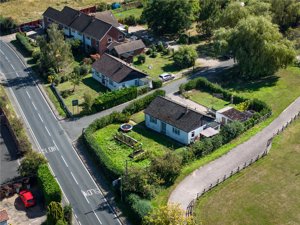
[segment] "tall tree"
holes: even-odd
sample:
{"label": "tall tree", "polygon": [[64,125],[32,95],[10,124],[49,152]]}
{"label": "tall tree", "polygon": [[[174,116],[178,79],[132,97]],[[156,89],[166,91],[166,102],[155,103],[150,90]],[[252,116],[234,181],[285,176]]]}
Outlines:
{"label": "tall tree", "polygon": [[143,225],[190,225],[194,224],[193,221],[192,217],[186,217],[185,215],[185,211],[180,208],[179,205],[168,205],[166,206],[161,206],[155,209],[148,215],[144,218]]}
{"label": "tall tree", "polygon": [[71,73],[70,77],[70,81],[73,85],[73,89],[72,92],[76,92],[75,91],[76,86],[80,86],[79,85],[82,80],[82,76],[78,73],[74,72],[72,73]]}
{"label": "tall tree", "polygon": [[47,39],[43,37],[39,37],[38,39],[38,43],[41,51],[40,64],[41,67],[48,70],[52,67],[56,73],[59,73],[61,69],[68,65],[72,60],[73,58],[70,45],[64,39],[64,37],[62,31],[57,28],[59,27],[55,24],[53,24],[48,28],[47,32],[48,36],[48,42]]}
{"label": "tall tree", "polygon": [[271,0],[271,9],[273,13],[273,22],[279,25],[281,29],[281,30],[285,31],[290,27],[297,25],[300,21],[300,2],[297,0]]}
{"label": "tall tree", "polygon": [[196,60],[198,56],[197,51],[193,48],[189,46],[183,46],[179,48],[179,50],[175,52],[173,57],[174,61],[174,64],[179,68],[184,69],[182,68],[187,68],[195,65]]}
{"label": "tall tree", "polygon": [[148,3],[145,7],[143,11],[142,16],[146,21],[150,29],[155,33],[160,35],[167,34],[172,35],[176,35],[182,32],[190,27],[195,13],[194,11],[196,6],[195,7],[194,0],[153,0]]}
{"label": "tall tree", "polygon": [[255,17],[251,16],[240,21],[236,27],[227,32],[231,32],[222,36],[228,40],[223,40],[223,45],[227,47],[227,51],[230,51],[233,55],[238,64],[241,76],[245,78],[255,78],[272,75],[280,68],[285,67],[295,59],[295,52],[291,42],[284,38],[280,32],[277,25],[273,25],[271,21],[264,17]]}

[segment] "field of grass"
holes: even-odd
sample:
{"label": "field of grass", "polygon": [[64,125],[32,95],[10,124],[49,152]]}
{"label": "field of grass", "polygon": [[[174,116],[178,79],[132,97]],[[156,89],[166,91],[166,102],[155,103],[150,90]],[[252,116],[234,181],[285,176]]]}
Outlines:
{"label": "field of grass", "polygon": [[299,156],[300,152],[300,122],[299,120],[290,127],[281,135],[274,140],[272,148],[269,155],[257,163],[238,174],[217,187],[200,199],[196,207],[195,218],[198,224],[206,225],[231,224],[251,225],[255,224],[264,225],[287,224],[300,224],[300,175],[299,170],[300,160]]}
{"label": "field of grass", "polygon": [[156,58],[148,57],[150,56],[146,55],[146,60],[144,64],[139,64],[136,59],[134,62],[134,66],[138,69],[144,72],[152,77],[152,78],[157,79],[160,74],[167,72],[172,73],[176,73],[180,71],[180,70],[176,68],[173,64],[173,60],[171,56],[165,55],[167,56],[162,56],[159,52]]}
{"label": "field of grass", "polygon": [[123,19],[128,16],[133,15],[137,18],[139,18],[141,16],[143,9],[144,8],[132,8],[134,9],[130,9],[125,11],[121,11],[121,12],[118,10],[112,10],[112,11],[114,15],[117,19]]}
{"label": "field of grass", "polygon": [[126,160],[129,160],[129,166],[142,167],[148,166],[150,162],[149,157],[154,156],[162,155],[165,151],[169,150],[174,150],[178,151],[182,146],[171,139],[166,137],[162,137],[153,131],[146,128],[143,122],[141,122],[133,127],[133,130],[126,134],[142,143],[143,149],[150,155],[146,159],[138,161],[131,160],[129,156],[134,150],[126,145],[121,144],[114,139],[114,136],[118,131],[120,124],[113,124],[106,127],[95,132],[94,135],[96,137],[97,143],[106,154],[111,161],[115,168],[119,171],[123,171],[125,167]]}
{"label": "field of grass", "polygon": [[[93,6],[100,2],[97,0],[52,0],[48,1],[40,0],[11,0],[7,2],[0,3],[0,15],[7,17],[11,17],[16,20],[17,23],[22,23],[31,21],[36,20],[41,18],[44,11],[50,6],[59,10],[60,10],[67,5],[74,8],[79,9]],[[104,0],[108,3],[117,2],[114,0]]]}
{"label": "field of grass", "polygon": [[[79,104],[78,109],[76,107],[74,110],[74,115],[79,114],[82,110],[82,106],[84,93],[88,93],[92,95],[92,96],[96,98],[99,94],[104,92],[108,90],[97,81],[93,79],[91,74],[90,74],[86,76],[85,76],[81,82],[80,85],[75,87],[75,91],[72,94],[66,98],[64,98],[64,101],[67,106],[71,112],[73,112],[72,105],[72,100],[78,99],[79,100]],[[71,82],[67,81],[58,85],[57,88],[60,92],[61,93],[64,91],[69,90],[73,90],[73,86]]]}
{"label": "field of grass", "polygon": [[[244,82],[244,89],[240,89],[239,93],[249,97],[261,99],[267,103],[272,107],[273,114],[270,118],[263,122],[250,129],[231,142],[223,146],[211,154],[192,163],[184,167],[175,182],[174,185],[166,189],[161,192],[157,196],[152,202],[155,206],[166,204],[169,196],[172,191],[185,177],[191,173],[196,169],[208,163],[225,154],[233,148],[242,143],[246,141],[269,124],[291,103],[300,95],[300,68],[292,67],[287,68],[287,69],[279,71],[277,74],[276,82],[271,85],[267,82],[265,87],[260,83],[261,88],[252,89],[253,83],[251,82]],[[249,91],[252,90],[250,95]],[[247,86],[249,87],[247,90]]]}
{"label": "field of grass", "polygon": [[193,90],[187,94],[189,99],[197,103],[205,106],[209,108],[212,108],[216,110],[219,110],[229,105],[230,105],[230,103],[221,99],[215,97],[208,93],[199,91],[197,90]]}

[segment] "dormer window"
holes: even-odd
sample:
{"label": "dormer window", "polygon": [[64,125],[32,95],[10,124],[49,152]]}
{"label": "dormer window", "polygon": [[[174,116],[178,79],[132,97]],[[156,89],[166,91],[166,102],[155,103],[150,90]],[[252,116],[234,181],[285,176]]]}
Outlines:
{"label": "dormer window", "polygon": [[112,43],[112,38],[110,36],[107,40],[108,43]]}
{"label": "dormer window", "polygon": [[119,42],[121,39],[122,41],[124,37],[122,36],[124,35],[119,35],[118,38]]}

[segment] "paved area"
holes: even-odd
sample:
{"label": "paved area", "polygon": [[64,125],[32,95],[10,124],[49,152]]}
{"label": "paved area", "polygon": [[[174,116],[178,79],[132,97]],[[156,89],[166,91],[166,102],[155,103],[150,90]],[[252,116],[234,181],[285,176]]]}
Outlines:
{"label": "paved area", "polygon": [[24,205],[18,195],[16,194],[8,198],[3,199],[0,203],[0,209],[6,209],[7,212],[9,217],[8,224],[17,225],[38,225],[42,224],[42,222],[46,220],[46,212],[43,206],[42,207],[42,202],[40,201],[41,195],[37,189],[35,188],[31,190],[36,199],[38,204],[34,206],[27,209],[24,206]]}
{"label": "paved area", "polygon": [[180,205],[185,210],[191,201],[196,198],[198,192],[202,192],[204,188],[208,188],[210,184],[214,184],[219,179],[223,179],[224,175],[228,175],[233,170],[244,165],[244,163],[256,158],[259,154],[261,155],[265,150],[267,145],[267,141],[280,129],[297,114],[300,112],[300,97],[291,104],[291,105],[282,112],[279,117],[274,120],[271,124],[247,141],[233,149],[229,153],[194,171],[181,182],[174,190],[171,194],[169,199],[169,203],[175,203]]}
{"label": "paved area", "polygon": [[208,113],[208,109],[204,106],[194,102],[188,99],[187,99],[176,93],[170,93],[172,94],[168,94],[167,97],[176,102],[182,105],[184,105],[194,110],[203,114],[207,114]]}
{"label": "paved area", "polygon": [[10,134],[8,129],[5,125],[0,123],[0,184],[1,184],[17,176],[18,176],[18,174],[17,170],[19,165],[18,162],[18,158],[16,152],[16,147],[14,142]]}

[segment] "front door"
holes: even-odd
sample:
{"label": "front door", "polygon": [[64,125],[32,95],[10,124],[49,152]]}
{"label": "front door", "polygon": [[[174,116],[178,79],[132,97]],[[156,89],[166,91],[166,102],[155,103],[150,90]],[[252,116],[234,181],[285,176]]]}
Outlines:
{"label": "front door", "polygon": [[162,122],[161,123],[161,133],[166,134],[166,123]]}

